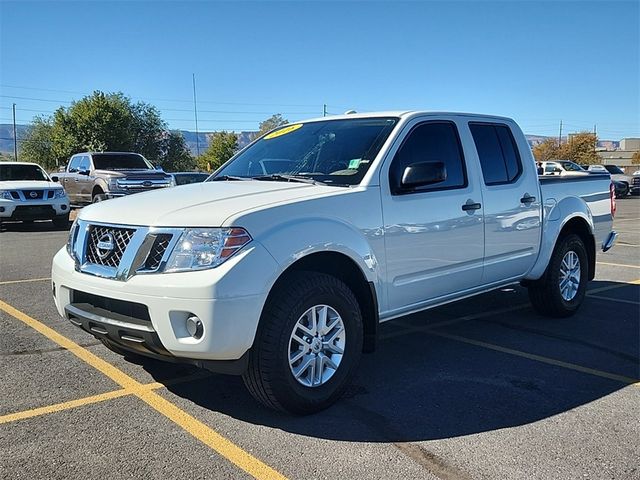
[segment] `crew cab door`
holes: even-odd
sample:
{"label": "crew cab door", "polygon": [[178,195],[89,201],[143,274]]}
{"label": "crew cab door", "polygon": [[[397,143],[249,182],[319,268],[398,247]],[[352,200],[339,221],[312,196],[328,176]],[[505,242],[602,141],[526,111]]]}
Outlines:
{"label": "crew cab door", "polygon": [[78,172],[81,160],[81,156],[73,156],[70,160],[68,165],[66,174],[62,178],[62,184],[71,203],[79,203],[78,192]]}
{"label": "crew cab door", "polygon": [[481,177],[484,184],[483,202],[484,206],[484,227],[485,249],[482,284],[490,284],[521,277],[532,267],[537,257],[541,240],[541,204],[539,184],[536,166],[525,138],[515,124],[475,122],[471,121],[468,125],[472,136],[482,173]]}
{"label": "crew cab door", "polygon": [[[469,174],[458,132],[458,126],[453,121],[417,119],[408,124],[405,138],[390,151],[391,161],[387,160],[381,171],[380,177],[384,228],[388,304],[391,314],[412,310],[439,298],[475,287],[481,282],[484,246],[482,197],[477,175]],[[403,174],[408,166],[420,162],[443,162],[446,172],[444,181],[411,189],[401,188]]]}
{"label": "crew cab door", "polygon": [[83,203],[91,203],[92,201],[93,178],[90,174],[92,169],[91,164],[90,157],[86,155],[82,155],[79,166],[79,170],[77,174],[77,193],[79,201]]}

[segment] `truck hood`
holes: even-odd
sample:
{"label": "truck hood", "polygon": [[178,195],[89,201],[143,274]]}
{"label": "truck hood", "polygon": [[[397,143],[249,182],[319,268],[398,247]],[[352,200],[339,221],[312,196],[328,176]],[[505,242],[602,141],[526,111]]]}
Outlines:
{"label": "truck hood", "polygon": [[0,181],[0,190],[11,190],[34,189],[47,189],[62,188],[60,184],[56,182],[44,181],[27,180],[25,181]]}
{"label": "truck hood", "polygon": [[275,204],[285,203],[315,196],[323,196],[343,193],[350,190],[342,187],[332,187],[309,184],[261,181],[222,181],[193,184],[141,193],[98,203],[85,208],[79,214],[80,219],[88,221],[127,225],[174,227],[208,227],[223,226],[226,219],[241,212]]}

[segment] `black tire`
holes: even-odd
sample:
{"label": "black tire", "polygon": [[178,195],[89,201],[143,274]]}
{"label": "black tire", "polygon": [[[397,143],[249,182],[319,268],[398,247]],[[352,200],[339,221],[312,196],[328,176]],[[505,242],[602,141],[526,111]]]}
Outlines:
{"label": "black tire", "polygon": [[[546,271],[541,279],[528,287],[529,297],[534,309],[539,313],[546,316],[558,318],[569,317],[576,313],[585,298],[589,272],[589,264],[587,251],[583,241],[578,235],[570,234],[558,240]],[[577,255],[580,267],[580,275],[578,287],[574,296],[569,300],[564,299],[560,287],[561,266],[564,258],[571,250]]]}
{"label": "black tire", "polygon": [[[343,394],[356,370],[362,352],[363,334],[362,314],[355,296],[346,284],[333,276],[315,272],[304,271],[293,273],[287,277],[286,282],[270,298],[262,313],[260,324],[250,355],[248,368],[243,376],[243,380],[250,393],[260,402],[270,408],[296,414],[310,414],[323,410],[332,404]],[[327,305],[334,309],[343,320],[346,338],[343,357],[333,375],[323,385],[312,387],[304,386],[295,379],[289,364],[289,341],[295,325],[305,312],[312,307],[318,305]]]}
{"label": "black tire", "polygon": [[69,212],[65,215],[57,216],[52,219],[52,222],[54,226],[61,229],[65,229],[68,228],[69,224]]}
{"label": "black tire", "polygon": [[98,203],[107,200],[107,196],[104,194],[94,194],[92,198],[92,203]]}

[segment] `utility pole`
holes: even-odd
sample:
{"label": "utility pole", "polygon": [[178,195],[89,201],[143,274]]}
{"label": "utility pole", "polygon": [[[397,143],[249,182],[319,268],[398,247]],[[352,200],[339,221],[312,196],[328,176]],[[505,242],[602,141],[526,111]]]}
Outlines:
{"label": "utility pole", "polygon": [[193,86],[194,113],[195,122],[196,138],[196,146],[197,156],[200,156],[199,139],[198,122],[197,111],[196,88],[195,74],[193,72],[192,76]]}
{"label": "utility pole", "polygon": [[327,104],[323,104],[323,117],[326,117],[327,113]]}
{"label": "utility pole", "polygon": [[563,124],[561,119],[560,124],[558,140],[558,147],[562,146],[561,145],[562,131]]}

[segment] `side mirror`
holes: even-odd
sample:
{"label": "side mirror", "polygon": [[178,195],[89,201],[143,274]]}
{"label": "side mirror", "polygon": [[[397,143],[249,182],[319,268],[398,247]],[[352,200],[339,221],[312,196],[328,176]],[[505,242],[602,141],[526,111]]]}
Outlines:
{"label": "side mirror", "polygon": [[402,190],[411,190],[423,186],[439,183],[445,181],[447,176],[446,168],[443,162],[417,162],[409,165],[405,168],[401,179],[400,186]]}
{"label": "side mirror", "polygon": [[51,181],[55,182],[59,182],[59,177],[57,175],[53,174],[50,176],[51,180]]}
{"label": "side mirror", "polygon": [[78,174],[88,176],[90,172],[89,170],[82,169],[77,171]]}

